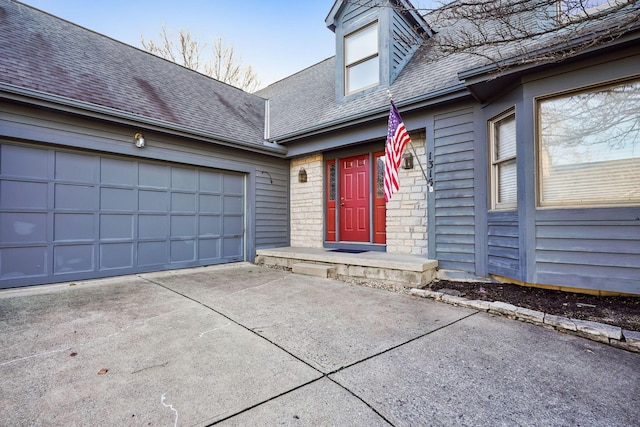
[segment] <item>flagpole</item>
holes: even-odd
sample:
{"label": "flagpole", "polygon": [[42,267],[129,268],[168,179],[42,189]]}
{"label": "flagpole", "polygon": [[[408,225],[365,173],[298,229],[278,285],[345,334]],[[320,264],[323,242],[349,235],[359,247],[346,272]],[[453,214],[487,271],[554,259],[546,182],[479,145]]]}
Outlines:
{"label": "flagpole", "polygon": [[[411,139],[409,139],[409,144],[415,158],[418,164],[419,165],[428,187],[429,192],[433,192],[433,187],[429,180],[425,171],[421,163],[414,147]],[[392,95],[389,89],[387,89],[387,94],[390,102],[393,102]]]}
{"label": "flagpole", "polygon": [[433,187],[430,183],[425,171],[421,163],[414,147],[411,140],[410,140],[409,144],[411,149],[412,150],[418,164],[419,165],[426,182],[430,193],[433,191]]}

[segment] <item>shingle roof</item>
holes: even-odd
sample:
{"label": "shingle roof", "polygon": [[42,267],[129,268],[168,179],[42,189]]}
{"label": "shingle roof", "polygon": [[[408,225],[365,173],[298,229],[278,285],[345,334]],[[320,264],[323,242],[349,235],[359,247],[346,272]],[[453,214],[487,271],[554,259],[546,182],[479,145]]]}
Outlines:
{"label": "shingle roof", "polygon": [[[270,116],[270,138],[275,140],[313,128],[388,107],[389,101],[387,88],[383,87],[345,101],[336,100],[335,78],[336,57],[332,57],[255,93],[269,100]],[[419,49],[411,60],[389,88],[394,100],[399,101],[407,100],[445,89],[455,87],[461,83],[458,79],[457,72],[479,62],[479,58],[472,58],[466,55],[451,55],[433,63],[422,60],[428,49],[426,46]]]}
{"label": "shingle roof", "polygon": [[129,113],[227,140],[259,145],[263,145],[264,113],[264,100],[258,97],[145,52],[14,1],[0,0],[0,82]]}
{"label": "shingle roof", "polygon": [[[336,98],[336,58],[332,57],[255,93],[270,100],[270,139],[278,141],[295,138],[319,129],[346,124],[353,118],[374,116],[389,106],[387,87],[381,87],[376,90],[365,92],[361,95],[340,100]],[[419,48],[413,57],[388,89],[397,105],[430,99],[435,100],[441,95],[447,95],[457,90],[464,91],[464,83],[461,79],[461,72],[495,64],[488,60],[497,51],[491,46],[484,47],[486,56],[465,52],[457,52],[444,55],[432,52],[433,47],[425,44]],[[542,48],[566,49],[572,46],[557,43],[556,34],[551,33],[541,37],[501,46],[499,53],[493,57],[515,58]],[[615,27],[619,15],[633,16],[638,13],[639,3],[624,10],[575,29],[567,28],[566,33],[576,36],[596,34],[600,30]],[[632,30],[639,25],[635,22],[634,27],[619,28],[622,33]],[[432,22],[430,27],[439,29],[437,24],[448,25],[442,22]],[[500,71],[497,67],[489,67],[488,74]],[[444,27],[444,31],[457,31],[453,28]]]}

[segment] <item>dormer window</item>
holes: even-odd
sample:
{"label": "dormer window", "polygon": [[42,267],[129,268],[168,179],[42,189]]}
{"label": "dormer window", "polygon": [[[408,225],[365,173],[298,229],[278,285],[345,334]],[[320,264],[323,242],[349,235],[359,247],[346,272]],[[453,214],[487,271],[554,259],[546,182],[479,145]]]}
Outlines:
{"label": "dormer window", "polygon": [[345,96],[378,85],[380,81],[379,58],[378,27],[377,21],[344,37],[344,56]]}

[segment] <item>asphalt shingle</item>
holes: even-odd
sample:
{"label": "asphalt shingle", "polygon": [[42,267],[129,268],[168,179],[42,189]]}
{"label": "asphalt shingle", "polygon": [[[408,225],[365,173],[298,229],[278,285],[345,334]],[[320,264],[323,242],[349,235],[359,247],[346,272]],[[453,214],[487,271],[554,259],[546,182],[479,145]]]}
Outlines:
{"label": "asphalt shingle", "polygon": [[0,82],[124,112],[228,140],[259,145],[263,144],[264,112],[264,100],[257,96],[243,91],[145,52],[14,1],[0,0]]}
{"label": "asphalt shingle", "polygon": [[[396,79],[388,88],[383,86],[371,91],[365,91],[360,95],[342,99],[336,96],[336,57],[329,58],[255,93],[270,100],[270,138],[276,140],[296,137],[309,130],[346,122],[355,117],[374,114],[389,105],[387,88],[391,93],[395,102],[399,104],[420,98],[436,98],[438,94],[461,86],[464,82],[459,79],[460,73],[489,65],[494,61],[508,61],[519,58],[526,60],[526,55],[542,49],[569,50],[572,39],[591,36],[603,30],[607,31],[623,22],[632,21],[629,25],[618,29],[619,34],[638,29],[639,21],[628,18],[638,17],[639,2],[591,22],[568,27],[557,33],[550,33],[516,42],[502,44],[498,46],[487,45],[472,51],[461,51],[444,54],[439,50],[437,42],[432,45],[422,44]],[[466,23],[439,20],[439,15],[433,14],[427,17],[430,27],[443,34],[459,31]],[[557,61],[560,56],[554,56],[552,51],[549,61]],[[499,66],[494,72],[493,78],[502,71]],[[473,27],[470,22],[465,25]],[[442,37],[436,33],[435,38]]]}

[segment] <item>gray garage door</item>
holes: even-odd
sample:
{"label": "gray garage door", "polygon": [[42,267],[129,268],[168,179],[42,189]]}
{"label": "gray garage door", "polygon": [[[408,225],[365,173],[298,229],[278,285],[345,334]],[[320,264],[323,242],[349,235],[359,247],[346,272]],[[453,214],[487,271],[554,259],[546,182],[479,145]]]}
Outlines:
{"label": "gray garage door", "polygon": [[74,280],[238,261],[244,261],[245,201],[244,192],[245,184],[244,175],[217,170],[104,156],[90,153],[56,150],[34,146],[2,144],[0,148],[0,288]]}

